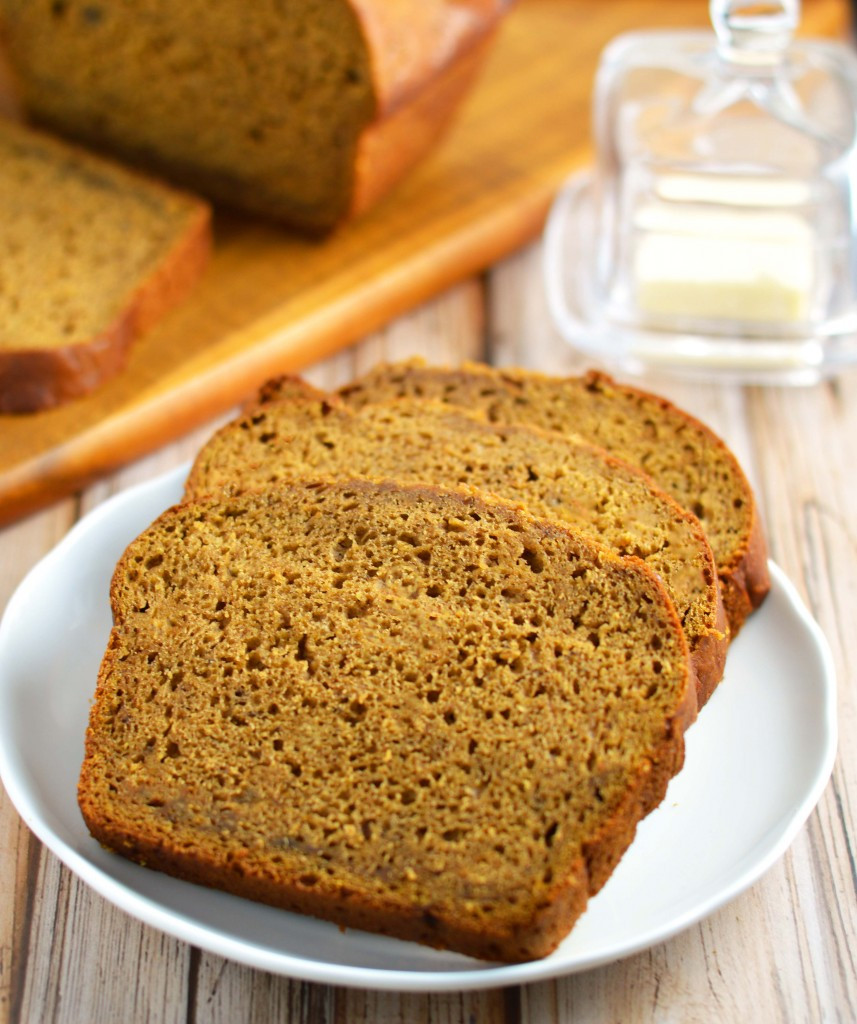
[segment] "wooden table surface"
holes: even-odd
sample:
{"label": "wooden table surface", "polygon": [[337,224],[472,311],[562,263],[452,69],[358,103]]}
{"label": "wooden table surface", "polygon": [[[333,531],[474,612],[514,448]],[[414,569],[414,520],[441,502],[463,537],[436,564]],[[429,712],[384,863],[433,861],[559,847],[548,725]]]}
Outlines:
{"label": "wooden table surface", "polygon": [[[776,1022],[857,1020],[857,915],[854,814],[857,803],[857,713],[854,666],[857,662],[857,477],[854,448],[857,431],[857,372],[802,391],[688,384],[657,377],[647,384],[696,412],[731,444],[753,480],[767,523],[771,554],[795,584],[831,643],[839,681],[840,749],[834,773],[818,807],[785,856],[751,889],[705,920],[667,942],[607,967],[520,988],[449,994],[400,994],[330,988],[253,970],[203,952],[136,922],[87,888],[33,838],[0,792],[0,1021],[51,1022],[326,1022],[396,1021],[405,1024],[609,1022]],[[316,385],[337,386],[381,358],[396,359],[419,353],[442,363],[481,357],[497,365],[518,364],[556,372],[575,372],[585,365],[554,333],[545,308],[540,279],[540,246],[536,243],[477,279],[467,281],[307,373]],[[80,493],[0,531],[0,611],[23,575],[86,513],[115,492],[177,464],[192,454],[210,430],[210,425]]]}

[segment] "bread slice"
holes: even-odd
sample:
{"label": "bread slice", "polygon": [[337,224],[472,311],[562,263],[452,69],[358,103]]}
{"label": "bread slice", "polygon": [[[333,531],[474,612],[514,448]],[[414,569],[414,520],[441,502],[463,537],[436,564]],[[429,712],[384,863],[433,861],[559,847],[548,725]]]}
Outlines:
{"label": "bread slice", "polygon": [[698,521],[652,484],[644,474],[593,446],[556,433],[522,426],[498,426],[440,403],[416,399],[398,399],[355,410],[290,378],[268,384],[260,401],[222,429],[204,446],[194,463],[186,487],[186,496],[231,495],[306,476],[393,478],[408,483],[474,487],[514,503],[523,503],[532,514],[562,520],[621,554],[641,557],[661,577],[674,601],[687,636],[696,677],[700,706],[706,702],[722,675],[727,647],[727,629],[711,550]]}
{"label": "bread slice", "polygon": [[554,948],[610,873],[634,835],[637,822],[659,802],[683,758],[683,732],[695,711],[685,640],[671,601],[655,576],[640,562],[619,558],[567,529],[474,496],[360,481],[323,484],[295,483],[273,492],[174,506],[129,546],[117,567],[111,589],[114,624],[97,683],[79,786],[80,807],[94,838],[124,856],[179,877],[336,922],[491,959],[514,961],[544,956]]}
{"label": "bread slice", "polygon": [[753,492],[736,458],[723,441],[699,421],[659,396],[619,383],[602,373],[592,372],[580,377],[558,378],[514,368],[497,369],[470,362],[459,368],[437,368],[415,360],[401,364],[380,366],[340,391],[343,398],[355,406],[403,395],[416,395],[484,411],[492,421],[529,424],[582,437],[645,471],[664,490],[701,521],[714,553],[731,633],[736,635],[747,616],[762,602],[770,587],[764,532]]}
{"label": "bread slice", "polygon": [[213,198],[312,231],[324,231],[375,203],[429,150],[468,91],[509,0],[291,0],[287,3],[248,4],[240,0],[137,0],[132,4],[94,4],[81,0],[0,0],[0,21],[26,108],[46,126],[155,170]]}
{"label": "bread slice", "polygon": [[26,412],[50,408],[90,392],[123,367],[130,344],[185,296],[202,272],[210,250],[210,211],[205,203],[9,121],[0,119],[0,412]]}

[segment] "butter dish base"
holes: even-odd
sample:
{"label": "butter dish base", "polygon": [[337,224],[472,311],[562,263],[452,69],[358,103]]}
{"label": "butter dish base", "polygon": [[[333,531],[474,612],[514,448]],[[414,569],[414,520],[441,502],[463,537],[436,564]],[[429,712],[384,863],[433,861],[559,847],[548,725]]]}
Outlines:
{"label": "butter dish base", "polygon": [[735,384],[801,386],[811,385],[833,376],[857,362],[857,313],[820,326],[797,325],[793,333],[770,336],[761,324],[734,325],[732,332],[681,330],[625,323],[611,316],[598,291],[596,242],[599,230],[593,176],[586,170],[571,177],[555,198],[544,231],[543,274],[549,308],[557,330],[567,343],[611,370],[643,376],[651,371],[689,378],[714,380]]}

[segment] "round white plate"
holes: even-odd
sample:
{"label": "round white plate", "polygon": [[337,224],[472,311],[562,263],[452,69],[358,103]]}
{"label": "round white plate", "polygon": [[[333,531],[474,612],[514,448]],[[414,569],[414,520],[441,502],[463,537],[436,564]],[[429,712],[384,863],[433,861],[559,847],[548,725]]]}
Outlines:
{"label": "round white plate", "polygon": [[561,946],[545,960],[519,965],[492,965],[408,943],[352,931],[175,880],[106,852],[89,836],[76,806],[76,786],[91,695],[110,626],[108,587],[114,564],[129,541],[180,495],[186,467],[118,495],[84,518],[20,585],[0,625],[0,774],[10,797],[28,826],[65,864],[104,897],[137,918],[194,945],[257,968],[329,984],[416,991],[463,990],[522,983],[562,975],[608,962],[655,944],[698,921],[751,885],[785,850],[821,795],[832,767],[836,740],[834,673],[827,643],[782,572],[772,564],[773,588],[767,601],[746,625],[730,651],[725,678],[687,737],[686,767],[671,783],[664,803],[640,825],[637,838],[613,875]]}

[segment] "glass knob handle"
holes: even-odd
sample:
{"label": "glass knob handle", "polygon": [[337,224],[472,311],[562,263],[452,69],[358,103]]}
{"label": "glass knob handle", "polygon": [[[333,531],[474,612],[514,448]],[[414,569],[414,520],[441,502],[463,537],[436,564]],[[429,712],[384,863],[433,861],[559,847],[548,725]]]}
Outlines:
{"label": "glass knob handle", "polygon": [[733,60],[755,62],[764,62],[777,59],[785,52],[800,21],[800,0],[711,0],[709,6],[711,21],[719,42],[719,48],[722,55]]}

